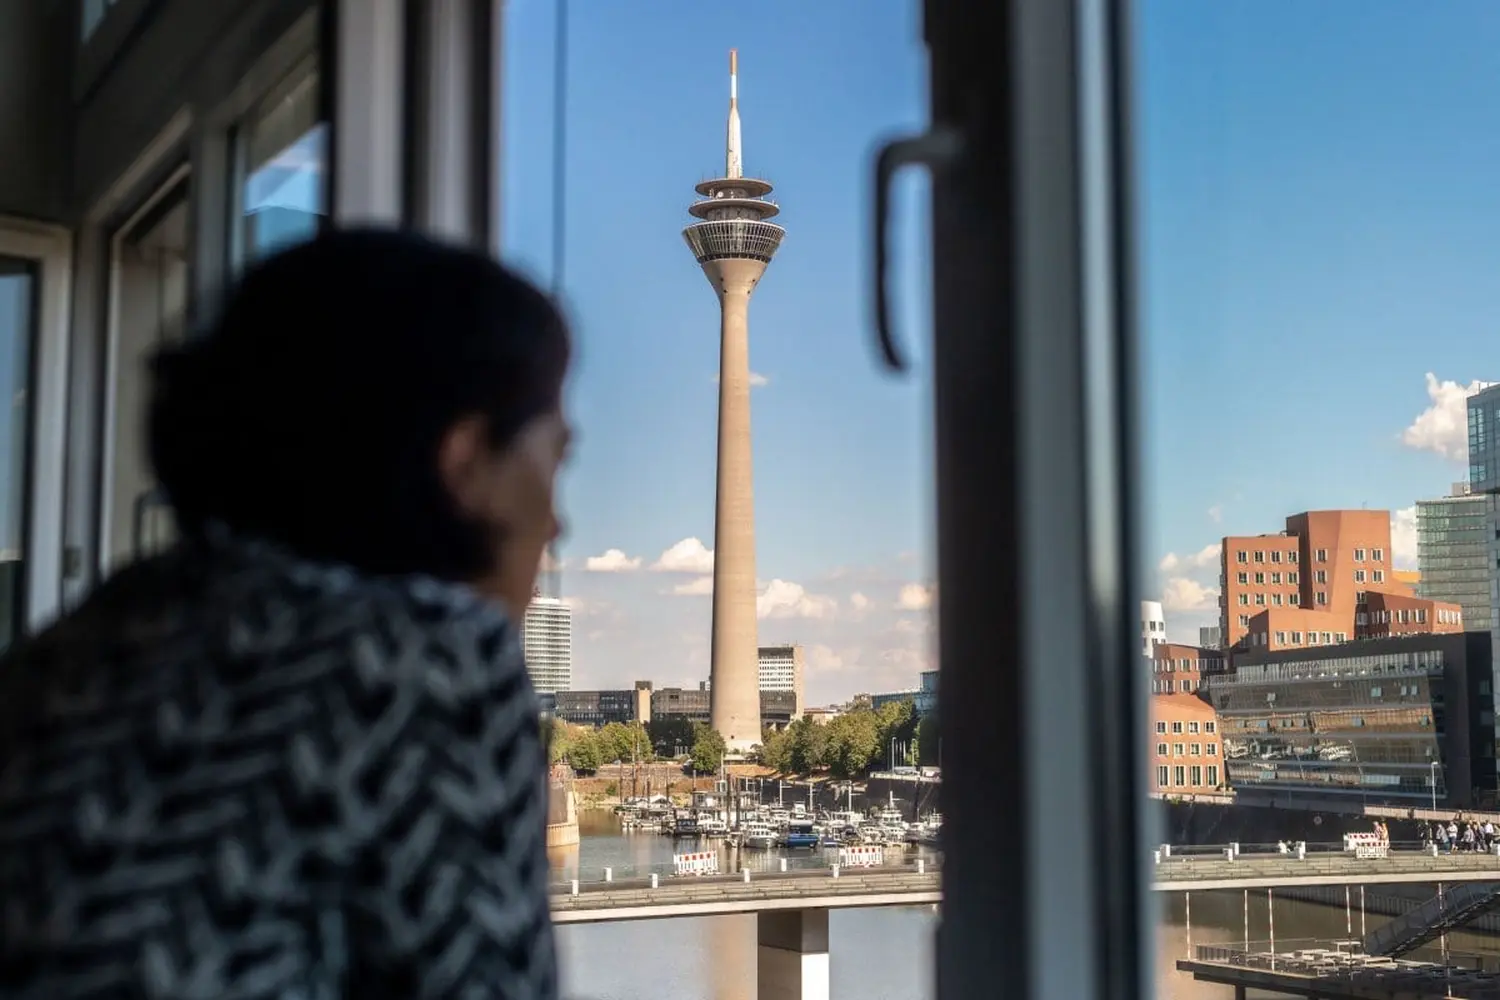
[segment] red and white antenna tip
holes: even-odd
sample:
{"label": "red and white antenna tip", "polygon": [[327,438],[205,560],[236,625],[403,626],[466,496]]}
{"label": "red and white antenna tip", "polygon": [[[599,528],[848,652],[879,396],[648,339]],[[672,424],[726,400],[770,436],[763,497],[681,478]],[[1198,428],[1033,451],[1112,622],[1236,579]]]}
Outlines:
{"label": "red and white antenna tip", "polygon": [[732,48],[729,53],[730,63],[730,72],[731,76],[737,75],[737,49]]}

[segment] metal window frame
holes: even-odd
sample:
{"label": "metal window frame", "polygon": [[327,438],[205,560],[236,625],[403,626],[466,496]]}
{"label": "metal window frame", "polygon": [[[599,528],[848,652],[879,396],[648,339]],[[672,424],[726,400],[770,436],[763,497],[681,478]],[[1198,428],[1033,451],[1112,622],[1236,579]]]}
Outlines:
{"label": "metal window frame", "polygon": [[64,557],[64,500],[68,414],[69,339],[73,258],[73,236],[67,228],[18,218],[0,217],[0,255],[29,261],[35,264],[38,277],[33,305],[33,335],[26,386],[29,396],[22,526],[25,567],[23,621],[17,622],[18,630],[37,631],[52,621],[61,610]]}
{"label": "metal window frame", "polygon": [[1137,437],[1129,98],[1130,4],[1121,0],[1014,0],[976,7],[953,0],[927,0],[925,26],[931,57],[933,123],[960,136],[960,154],[933,182],[935,428],[945,755],[944,905],[937,946],[937,995],[945,1000],[974,997],[1127,998],[1150,996],[1155,911],[1148,898],[1145,846],[1152,842],[1144,740],[1145,690],[1137,668]]}

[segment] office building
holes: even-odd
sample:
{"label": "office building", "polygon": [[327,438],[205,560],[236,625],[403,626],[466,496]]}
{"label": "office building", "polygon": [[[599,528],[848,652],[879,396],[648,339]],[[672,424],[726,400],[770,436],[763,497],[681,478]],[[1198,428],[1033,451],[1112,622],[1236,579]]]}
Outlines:
{"label": "office building", "polygon": [[[712,696],[709,687],[705,682],[696,689],[662,688],[653,691],[650,696],[650,711],[652,720],[661,720],[679,718],[695,723],[711,724]],[[784,729],[797,715],[797,699],[794,692],[786,691],[758,691],[757,721],[758,733],[751,746],[761,743],[760,733],[767,729]]]}
{"label": "office building", "polygon": [[571,724],[591,726],[597,728],[613,723],[650,723],[651,717],[652,681],[637,681],[633,689],[582,691],[560,691],[550,696],[553,715]]}
{"label": "office building", "polygon": [[[1488,624],[1492,640],[1493,663],[1500,664],[1500,385],[1494,385],[1470,396],[1467,402],[1467,418],[1469,465],[1469,486],[1472,493],[1482,496],[1484,505],[1487,579],[1489,598]],[[1500,675],[1493,681],[1500,685]]]}
{"label": "office building", "polygon": [[1151,739],[1148,754],[1151,764],[1149,788],[1152,793],[1164,795],[1203,794],[1221,790],[1223,777],[1221,744],[1215,711],[1209,703],[1195,694],[1154,694],[1150,700]]}
{"label": "office building", "polygon": [[1156,694],[1192,694],[1198,692],[1205,678],[1224,671],[1226,663],[1223,652],[1182,644],[1162,643],[1153,648],[1151,693]]}
{"label": "office building", "polygon": [[916,695],[915,706],[915,711],[919,718],[934,715],[938,709],[939,670],[930,670],[919,673],[919,688]]}
{"label": "office building", "polygon": [[534,688],[540,693],[551,694],[568,691],[571,687],[572,669],[572,630],[571,609],[561,598],[534,596],[523,620],[523,649]]}
{"label": "office building", "polygon": [[1418,598],[1409,584],[1399,580],[1391,563],[1389,511],[1382,510],[1332,510],[1306,512],[1289,516],[1280,535],[1229,536],[1222,540],[1220,618],[1223,648],[1233,651],[1255,646],[1270,650],[1294,646],[1346,642],[1360,631],[1356,619],[1363,612],[1369,624],[1367,605],[1373,599],[1382,616],[1390,609],[1404,610],[1411,625],[1439,631],[1456,626],[1456,606]]}
{"label": "office building", "polygon": [[1168,641],[1162,604],[1157,601],[1141,601],[1141,625],[1142,655],[1149,659],[1156,644]]}
{"label": "office building", "polygon": [[1494,723],[1490,646],[1486,632],[1414,635],[1276,652],[1255,648],[1236,656],[1234,672],[1214,677],[1204,686],[1220,722],[1227,779],[1242,802],[1358,799],[1361,803],[1415,806],[1468,807],[1491,798],[1495,786]]}
{"label": "office building", "polygon": [[1456,484],[1452,495],[1437,499],[1417,501],[1416,524],[1418,540],[1418,562],[1421,579],[1417,587],[1418,596],[1460,605],[1467,630],[1490,630],[1492,626],[1490,599],[1491,560],[1489,554],[1489,535],[1486,495],[1471,493],[1467,484]]}
{"label": "office building", "polygon": [[1203,649],[1214,650],[1221,650],[1223,645],[1221,631],[1219,626],[1200,626],[1198,646]]}
{"label": "office building", "polygon": [[750,297],[781,243],[785,230],[770,221],[780,210],[768,197],[772,184],[743,176],[740,120],[737,102],[737,52],[730,50],[730,91],[724,177],[702,181],[695,188],[700,197],[688,210],[698,221],[683,229],[683,236],[720,304],[717,476],[712,608],[711,689],[711,721],[731,752],[746,751],[760,741],[757,653],[757,603],[753,493],[748,314]]}
{"label": "office building", "polygon": [[794,694],[796,708],[805,706],[803,690],[805,659],[802,645],[797,644],[759,646],[758,656],[759,690],[790,692]]}

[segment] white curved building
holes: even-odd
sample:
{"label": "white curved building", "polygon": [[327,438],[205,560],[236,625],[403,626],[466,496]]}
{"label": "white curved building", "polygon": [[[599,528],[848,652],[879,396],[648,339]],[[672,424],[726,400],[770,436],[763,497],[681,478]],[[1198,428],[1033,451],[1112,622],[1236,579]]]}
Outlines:
{"label": "white curved building", "polygon": [[1162,604],[1157,601],[1141,601],[1141,624],[1142,652],[1145,657],[1150,658],[1155,645],[1167,642],[1167,637]]}

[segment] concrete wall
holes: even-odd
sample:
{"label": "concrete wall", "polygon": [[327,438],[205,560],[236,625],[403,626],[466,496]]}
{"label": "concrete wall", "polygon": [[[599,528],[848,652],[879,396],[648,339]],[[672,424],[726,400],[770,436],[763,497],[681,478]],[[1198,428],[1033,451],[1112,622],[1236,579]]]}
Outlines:
{"label": "concrete wall", "polygon": [[0,215],[14,215],[49,221],[62,221],[66,218],[68,138],[71,98],[71,55],[76,31],[75,4],[22,0],[0,3],[0,151]]}

